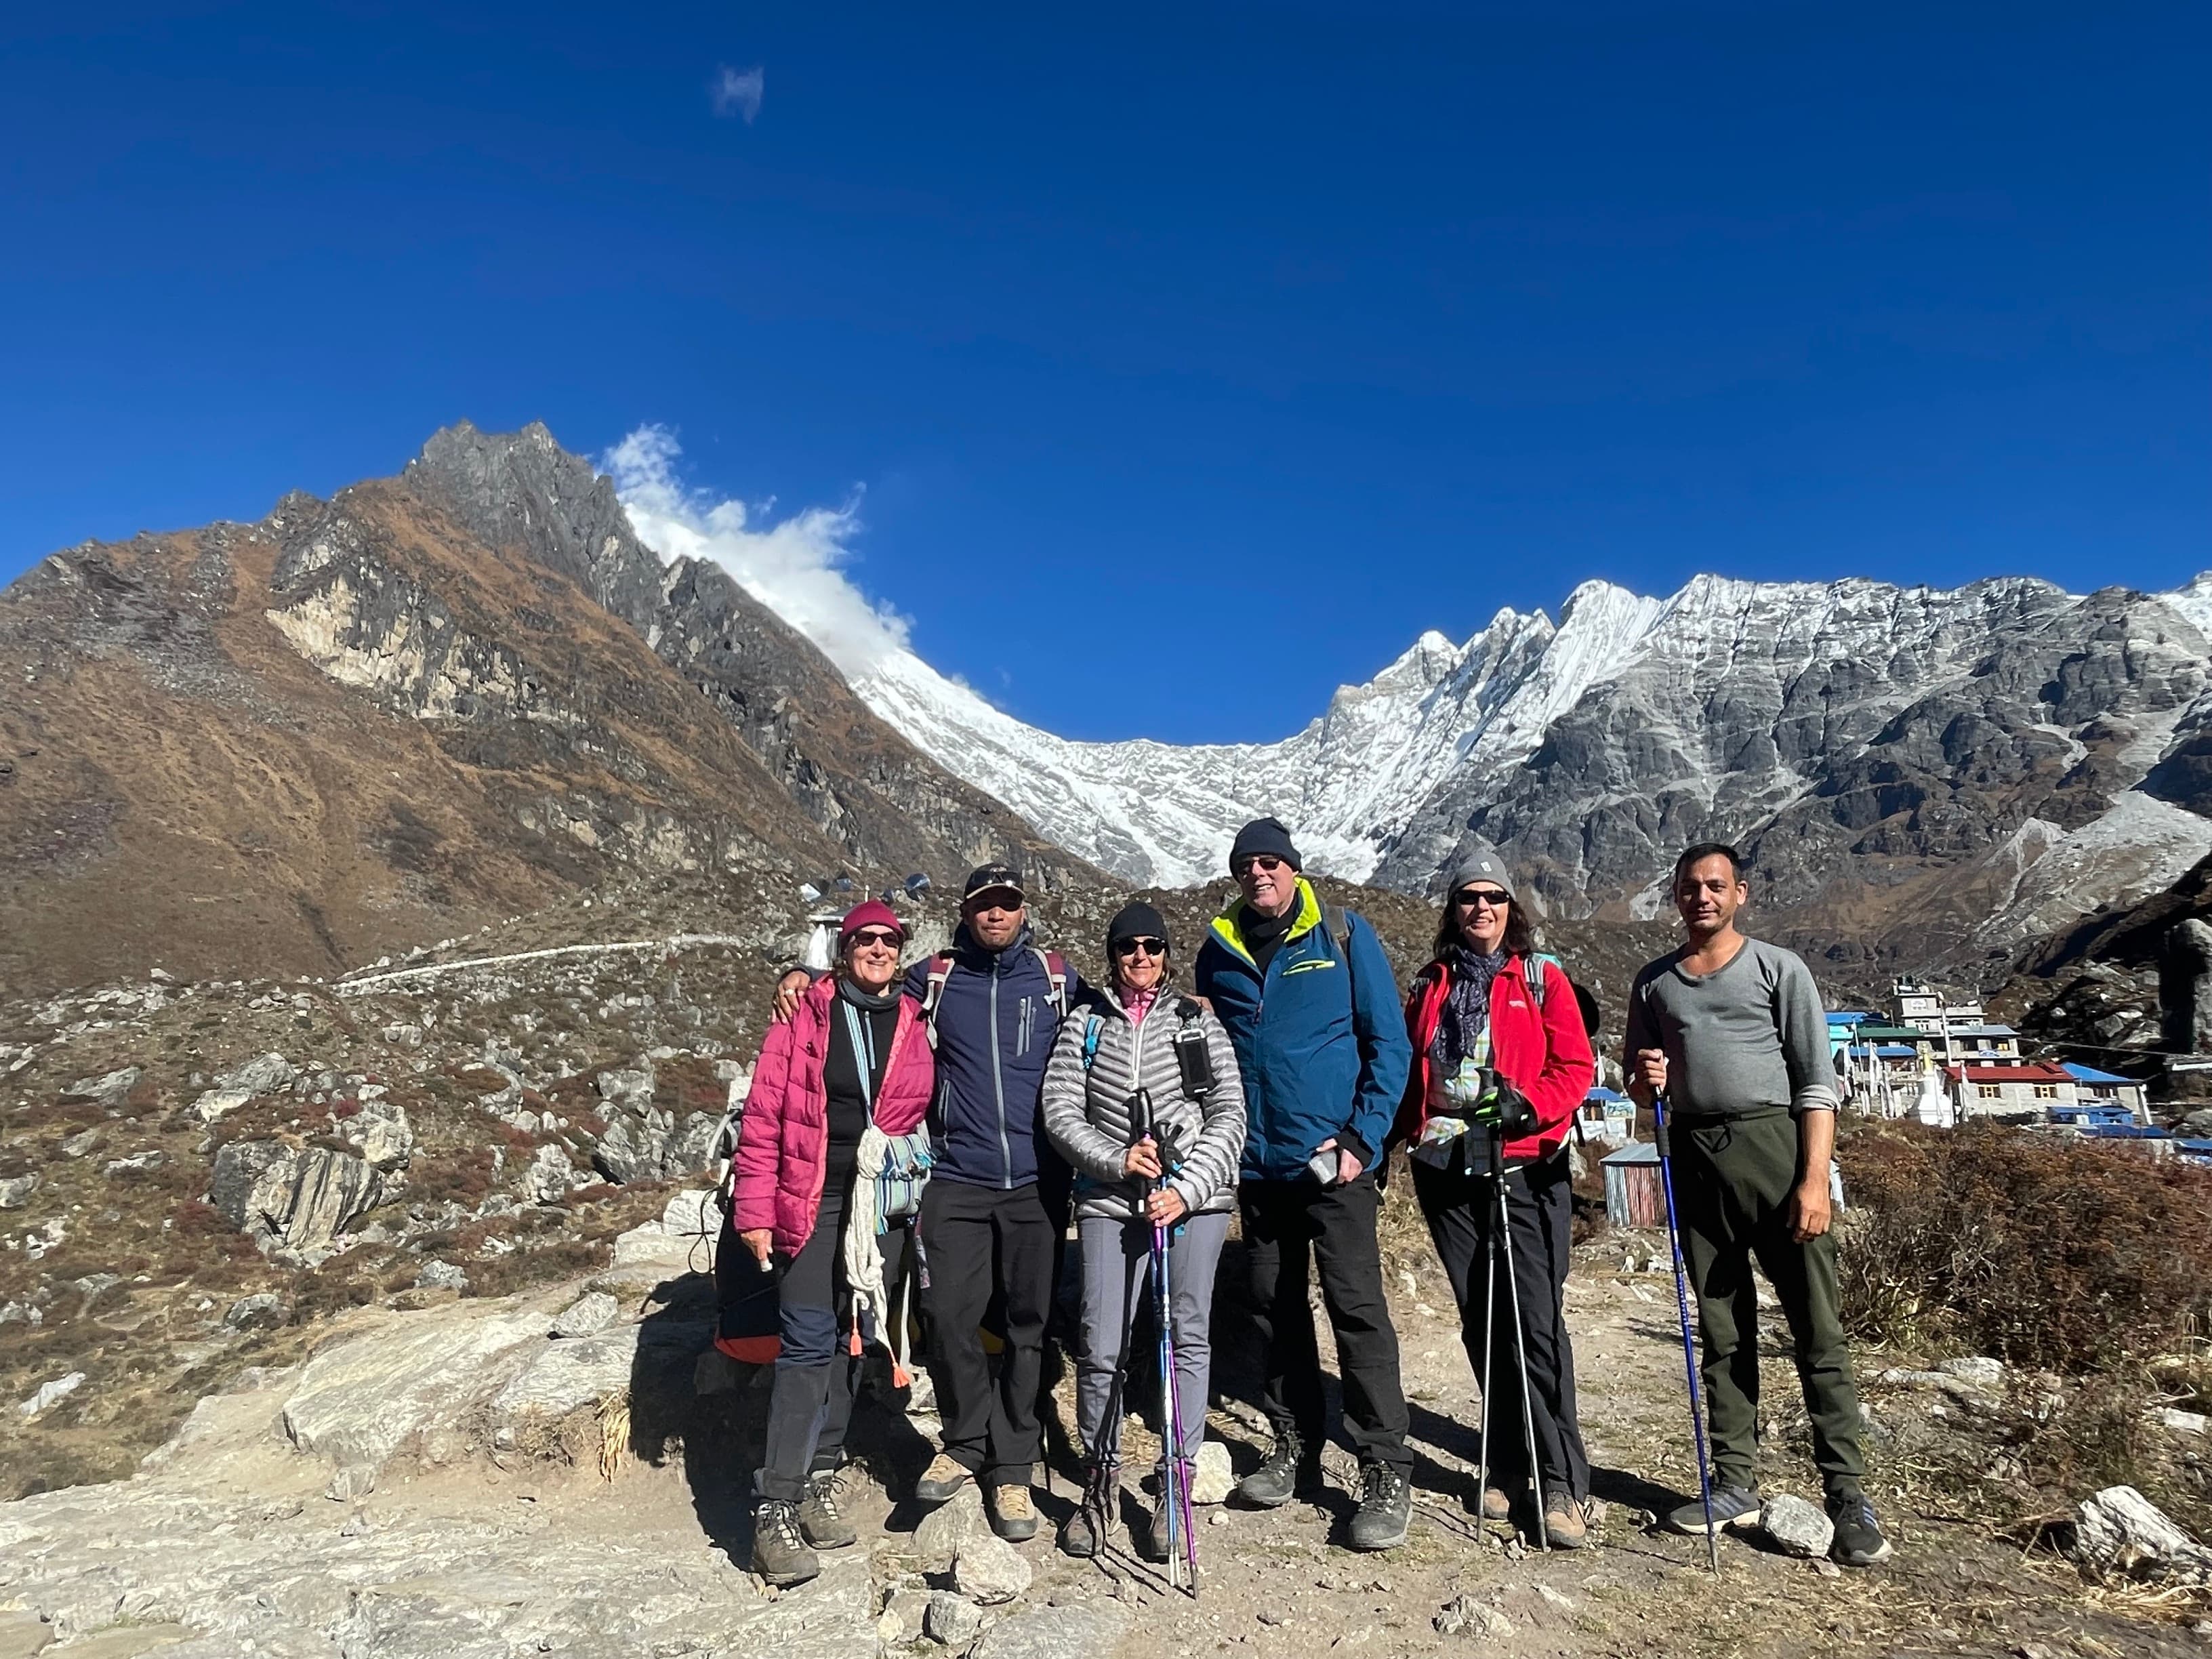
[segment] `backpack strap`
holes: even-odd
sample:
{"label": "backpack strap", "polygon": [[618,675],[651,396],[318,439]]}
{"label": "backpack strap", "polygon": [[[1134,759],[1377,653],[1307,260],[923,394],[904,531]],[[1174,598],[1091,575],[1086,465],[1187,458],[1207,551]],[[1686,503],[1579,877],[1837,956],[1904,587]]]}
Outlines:
{"label": "backpack strap", "polygon": [[937,1016],[945,986],[953,965],[953,959],[948,953],[939,953],[930,959],[921,1013],[929,1045],[933,1052],[938,1046]]}
{"label": "backpack strap", "polygon": [[1540,1011],[1545,1005],[1551,969],[1558,969],[1563,978],[1567,975],[1563,963],[1556,956],[1544,952],[1532,953],[1524,960],[1534,969],[1533,975],[1525,971],[1523,975],[1536,1008]]}
{"label": "backpack strap", "polygon": [[1069,973],[1066,959],[1059,952],[1030,946],[1030,951],[1045,969],[1050,986],[1048,1000],[1058,1019],[1066,1019],[1068,1010],[1066,988]]}
{"label": "backpack strap", "polygon": [[1092,1068],[1099,1042],[1103,1023],[1099,1014],[1093,1012],[1089,1015],[1082,1046],[1081,1059],[1083,1070],[1087,1073]]}
{"label": "backpack strap", "polygon": [[1346,971],[1347,986],[1353,989],[1356,1006],[1356,987],[1352,983],[1353,967],[1352,951],[1352,912],[1342,907],[1325,903],[1322,907],[1322,925],[1338,945]]}

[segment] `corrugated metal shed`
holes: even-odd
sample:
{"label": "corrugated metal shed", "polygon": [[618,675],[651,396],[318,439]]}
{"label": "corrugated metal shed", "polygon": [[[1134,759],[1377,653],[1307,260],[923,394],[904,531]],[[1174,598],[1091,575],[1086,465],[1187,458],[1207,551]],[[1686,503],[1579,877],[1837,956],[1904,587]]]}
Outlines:
{"label": "corrugated metal shed", "polygon": [[1656,1148],[1650,1144],[1638,1141],[1602,1159],[1608,1224],[1620,1228],[1657,1229],[1665,1226],[1665,1203]]}

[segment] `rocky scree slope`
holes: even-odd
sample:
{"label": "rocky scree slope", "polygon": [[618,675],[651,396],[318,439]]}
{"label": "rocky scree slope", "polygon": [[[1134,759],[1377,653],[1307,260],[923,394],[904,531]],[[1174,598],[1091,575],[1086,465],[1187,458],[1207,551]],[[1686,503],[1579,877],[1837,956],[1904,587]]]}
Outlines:
{"label": "rocky scree slope", "polygon": [[788,885],[846,870],[878,886],[920,871],[947,881],[986,855],[1016,859],[1047,886],[1086,867],[1052,848],[1011,812],[944,773],[859,705],[820,653],[710,567],[667,570],[629,534],[610,487],[538,428],[497,440],[458,427],[435,437],[404,478],[355,485],[329,501],[290,495],[264,521],[76,547],[49,557],[0,596],[0,987],[23,992],[81,983],[152,962],[188,975],[339,971],[384,951],[653,872],[776,873]]}

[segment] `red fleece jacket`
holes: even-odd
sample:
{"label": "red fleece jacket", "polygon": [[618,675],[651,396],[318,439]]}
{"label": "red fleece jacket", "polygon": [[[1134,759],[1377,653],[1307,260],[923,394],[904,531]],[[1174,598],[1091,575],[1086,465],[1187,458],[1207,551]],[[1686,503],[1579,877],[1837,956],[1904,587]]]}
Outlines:
{"label": "red fleece jacket", "polygon": [[[1529,988],[1530,959],[1515,956],[1499,970],[1489,991],[1492,1067],[1530,1100],[1538,1118],[1538,1133],[1507,1143],[1503,1152],[1509,1159],[1528,1161],[1548,1156],[1564,1143],[1573,1116],[1594,1081],[1593,1054],[1577,995],[1564,970],[1550,961],[1537,961],[1534,967],[1547,975],[1540,1006]],[[1406,1015],[1414,1058],[1392,1137],[1395,1141],[1417,1139],[1426,1121],[1432,1043],[1450,986],[1450,965],[1434,962],[1417,977],[1407,1000]]]}

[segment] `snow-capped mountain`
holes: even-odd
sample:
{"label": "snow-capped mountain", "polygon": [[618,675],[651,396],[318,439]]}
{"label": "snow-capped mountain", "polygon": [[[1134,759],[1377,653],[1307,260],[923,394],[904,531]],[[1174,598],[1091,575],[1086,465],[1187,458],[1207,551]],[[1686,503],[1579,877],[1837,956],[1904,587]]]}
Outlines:
{"label": "snow-capped mountain", "polygon": [[1318,719],[1279,743],[1216,745],[1070,742],[1014,720],[902,650],[856,673],[854,686],[877,713],[949,770],[1005,801],[1054,841],[1134,881],[1176,886],[1218,876],[1236,825],[1264,811],[1291,823],[1316,868],[1413,890],[1431,890],[1462,843],[1478,834],[1506,849],[1556,914],[1592,914],[1619,904],[1648,915],[1672,850],[1696,838],[1733,838],[1750,848],[1771,898],[1801,906],[1844,885],[1940,920],[1959,945],[1996,945],[2160,888],[2212,849],[2211,799],[2154,774],[2192,736],[2212,749],[2212,576],[2161,597],[2112,590],[2083,598],[2032,579],[1998,579],[1948,592],[1875,583],[1773,584],[1700,577],[1663,601],[1595,581],[1574,590],[1559,618],[1506,610],[1463,645],[1430,632],[1370,682],[1340,689]]}
{"label": "snow-capped mountain", "polygon": [[1431,630],[1368,683],[1340,689],[1323,714],[1297,733],[1276,743],[1177,746],[1145,739],[1104,743],[1067,741],[1012,718],[906,651],[890,653],[854,677],[854,688],[876,712],[949,769],[999,797],[1060,844],[1132,879],[1164,886],[1191,884],[1220,874],[1234,829],[1253,817],[1271,813],[1296,826],[1304,854],[1316,867],[1355,880],[1368,879],[1405,825],[1446,780],[1465,773],[1488,775],[1527,757],[1553,720],[1633,651],[1662,606],[1610,585],[1595,581],[1576,590],[1557,628],[1544,613],[1501,610],[1487,628],[1461,646]]}

